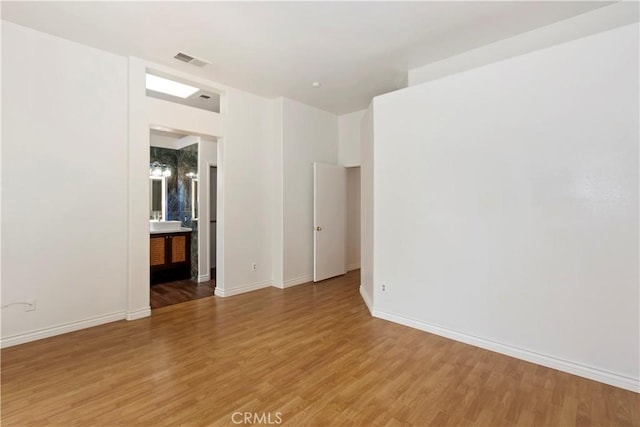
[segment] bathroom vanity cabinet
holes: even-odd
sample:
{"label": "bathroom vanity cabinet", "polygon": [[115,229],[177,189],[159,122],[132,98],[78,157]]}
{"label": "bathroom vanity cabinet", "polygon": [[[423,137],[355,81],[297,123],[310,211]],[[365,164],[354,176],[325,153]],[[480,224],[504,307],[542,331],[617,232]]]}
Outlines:
{"label": "bathroom vanity cabinet", "polygon": [[188,232],[178,232],[150,234],[150,280],[152,285],[154,284],[177,280],[189,279],[191,272],[191,261],[190,251],[191,245],[190,241],[192,232]]}

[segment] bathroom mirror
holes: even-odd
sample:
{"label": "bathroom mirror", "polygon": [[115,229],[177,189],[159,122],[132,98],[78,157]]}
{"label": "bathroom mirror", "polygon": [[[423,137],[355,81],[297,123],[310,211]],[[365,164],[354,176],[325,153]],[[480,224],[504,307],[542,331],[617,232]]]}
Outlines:
{"label": "bathroom mirror", "polygon": [[152,176],[149,178],[150,188],[150,201],[149,208],[150,206],[149,219],[159,219],[166,220],[166,177],[158,177]]}

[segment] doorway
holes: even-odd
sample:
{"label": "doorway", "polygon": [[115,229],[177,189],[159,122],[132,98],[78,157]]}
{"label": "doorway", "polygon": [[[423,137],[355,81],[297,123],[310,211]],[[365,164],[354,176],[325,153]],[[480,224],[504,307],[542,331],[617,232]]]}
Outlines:
{"label": "doorway", "polygon": [[316,282],[352,271],[360,269],[360,233],[361,221],[360,166],[349,166],[345,167],[337,165],[314,163],[314,282]]}
{"label": "doorway", "polygon": [[[208,190],[209,185],[201,185],[201,158],[211,152],[211,148],[202,145],[209,142],[198,136],[151,129],[150,134],[150,157],[149,172],[150,190],[149,213],[150,265],[150,305],[153,309],[206,297],[214,296],[215,282],[207,275],[201,275],[203,256],[208,257],[208,250],[200,251],[202,231],[208,232],[208,215],[201,215],[200,203],[202,187]],[[207,222],[201,224],[201,219],[207,218]],[[203,197],[207,202],[209,197]]]}

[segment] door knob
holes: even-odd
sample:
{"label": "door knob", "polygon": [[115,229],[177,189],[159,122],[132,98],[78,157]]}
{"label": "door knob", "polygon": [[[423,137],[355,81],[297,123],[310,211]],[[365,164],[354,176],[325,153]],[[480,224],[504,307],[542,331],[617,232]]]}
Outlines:
{"label": "door knob", "polygon": [[317,231],[321,231],[323,229],[319,226],[318,226],[314,229]]}

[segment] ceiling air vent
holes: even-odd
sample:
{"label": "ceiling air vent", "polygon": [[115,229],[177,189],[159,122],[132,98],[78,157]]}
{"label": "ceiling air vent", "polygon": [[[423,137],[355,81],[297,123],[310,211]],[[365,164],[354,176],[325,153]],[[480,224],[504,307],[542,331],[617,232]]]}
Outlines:
{"label": "ceiling air vent", "polygon": [[211,97],[207,95],[202,94],[201,96],[200,94],[200,98],[206,99],[210,99]]}
{"label": "ceiling air vent", "polygon": [[204,60],[199,58],[197,58],[182,52],[178,52],[174,57],[174,58],[187,63],[200,67],[202,67],[208,64],[210,64],[210,62]]}

